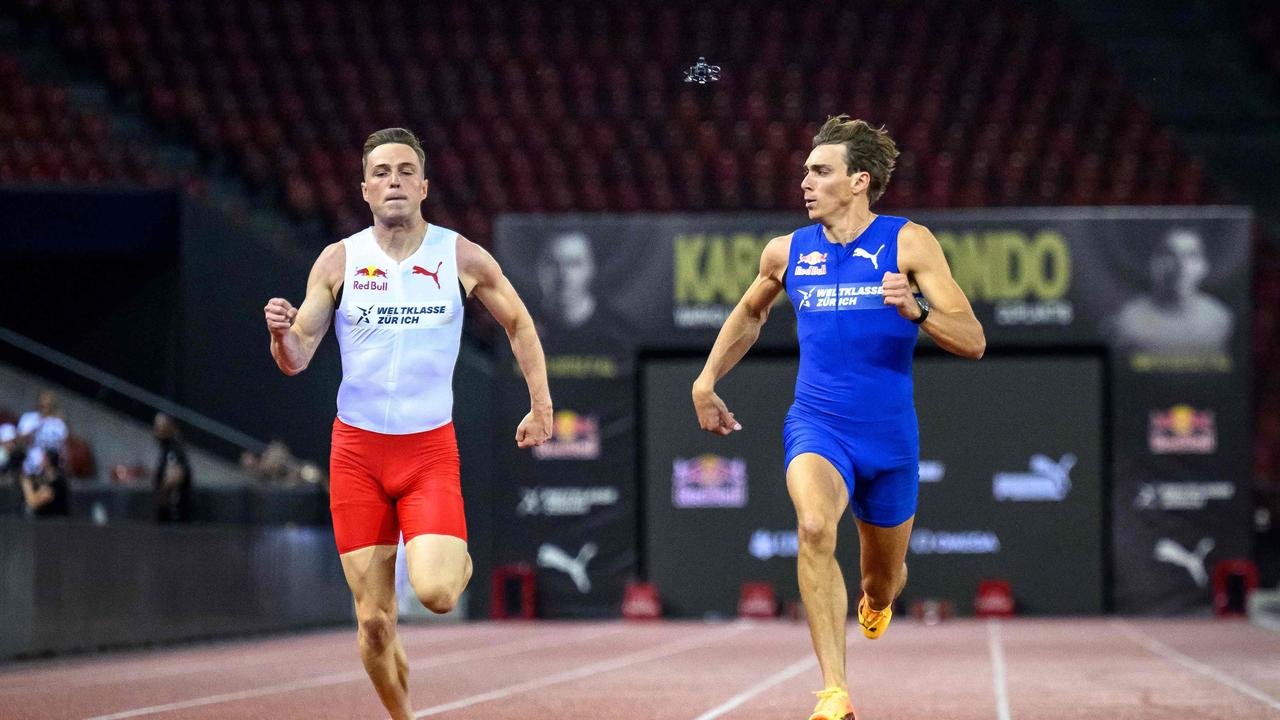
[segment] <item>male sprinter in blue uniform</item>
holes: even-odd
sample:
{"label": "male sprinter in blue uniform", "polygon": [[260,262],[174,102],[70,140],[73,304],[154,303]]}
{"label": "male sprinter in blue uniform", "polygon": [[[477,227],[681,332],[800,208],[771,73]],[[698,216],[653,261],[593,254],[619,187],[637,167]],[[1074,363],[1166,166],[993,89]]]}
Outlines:
{"label": "male sprinter in blue uniform", "polygon": [[940,245],[928,229],[902,218],[876,215],[869,209],[888,184],[898,152],[888,133],[843,115],[828,119],[814,139],[801,186],[811,225],[770,241],[762,253],[759,274],[725,322],[691,393],[701,428],[724,436],[742,427],[715,392],[715,383],[734,367],[755,342],[778,292],[787,291],[796,310],[801,358],[794,400],[783,427],[787,487],[797,513],[799,543],[798,580],[825,686],[810,720],[856,720],[845,671],[846,586],[835,556],[837,522],[851,501],[859,532],[863,598],[858,607],[858,621],[866,638],[879,638],[891,619],[891,605],[907,580],[905,561],[917,500],[919,448],[911,375],[913,349],[921,327],[944,349],[968,358],[980,359],[985,349],[985,335],[961,289],[955,284]]}

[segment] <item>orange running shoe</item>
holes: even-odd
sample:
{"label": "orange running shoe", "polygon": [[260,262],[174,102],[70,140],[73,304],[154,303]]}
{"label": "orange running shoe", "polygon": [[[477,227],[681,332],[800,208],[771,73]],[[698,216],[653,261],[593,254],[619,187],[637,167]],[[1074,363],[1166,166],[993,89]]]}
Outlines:
{"label": "orange running shoe", "polygon": [[820,699],[809,720],[857,720],[855,708],[847,691],[839,688],[828,688],[822,691],[814,692]]}
{"label": "orange running shoe", "polygon": [[864,636],[870,639],[876,639],[880,637],[888,626],[892,617],[891,605],[878,612],[870,609],[864,594],[859,602],[857,610],[857,620],[862,629]]}

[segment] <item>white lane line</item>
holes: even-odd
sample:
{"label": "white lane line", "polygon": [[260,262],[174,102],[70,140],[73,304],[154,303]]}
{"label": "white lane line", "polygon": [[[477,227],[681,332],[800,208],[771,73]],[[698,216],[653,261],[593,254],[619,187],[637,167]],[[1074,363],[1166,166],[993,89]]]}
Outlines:
{"label": "white lane line", "polygon": [[[86,720],[120,720],[171,711],[231,702],[312,688],[358,681],[368,677],[364,671],[335,673],[246,690],[219,694],[92,717]],[[420,661],[410,660],[411,670],[464,662],[472,660],[494,658],[583,641],[623,631],[621,627],[611,627],[580,635],[547,639],[527,639],[493,647],[444,654]]]}
{"label": "white lane line", "polygon": [[1274,710],[1280,711],[1280,701],[1266,693],[1252,686],[1226,674],[1209,665],[1194,659],[1143,633],[1139,630],[1120,620],[1113,620],[1113,624],[1128,636],[1133,641],[1159,656],[1212,679],[1243,694],[1262,702]]}
{"label": "white lane line", "polygon": [[89,720],[119,720],[164,712],[248,699],[273,694],[354,681],[364,677],[364,673],[349,672],[321,676],[304,680],[237,692],[220,694],[178,702],[146,707],[89,718]]}
{"label": "white lane line", "polygon": [[717,718],[734,709],[772,687],[788,680],[817,665],[816,656],[810,654],[804,658],[790,665],[757,685],[734,696],[724,703],[698,716],[695,720],[710,720]]}
{"label": "white lane line", "polygon": [[997,715],[998,720],[1010,720],[1011,716],[1008,699],[1006,673],[1006,665],[1002,643],[1001,626],[998,620],[993,618],[988,621],[988,642],[992,668],[992,673]]}
{"label": "white lane line", "polygon": [[529,691],[569,681],[582,679],[614,670],[676,654],[707,645],[743,632],[752,626],[745,624],[737,624],[727,632],[715,631],[691,638],[671,642],[604,661],[594,663],[577,668],[511,685],[495,690],[417,711],[412,718],[422,718],[482,703],[501,699]]}
{"label": "white lane line", "polygon": [[[64,690],[69,687],[87,687],[153,680],[187,674],[218,672],[232,663],[238,669],[280,663],[282,659],[291,659],[301,653],[312,654],[328,650],[324,645],[302,648],[272,647],[261,652],[243,648],[238,653],[251,652],[252,656],[242,660],[227,651],[234,649],[221,642],[204,650],[174,649],[145,655],[141,654],[103,662],[110,667],[92,668],[83,664],[49,671],[55,675],[39,684],[31,683],[12,689],[0,688],[0,695],[13,691],[34,692],[44,689]],[[467,633],[460,632],[434,634],[426,638],[419,628],[401,628],[401,635],[405,650],[410,651],[447,644]],[[191,660],[203,651],[218,655],[221,659],[207,660]],[[161,667],[154,667],[157,661],[169,663]],[[343,633],[344,642],[343,647],[347,647],[347,634]],[[86,670],[91,670],[92,674],[86,676]],[[172,657],[165,656],[169,652],[173,653]]]}

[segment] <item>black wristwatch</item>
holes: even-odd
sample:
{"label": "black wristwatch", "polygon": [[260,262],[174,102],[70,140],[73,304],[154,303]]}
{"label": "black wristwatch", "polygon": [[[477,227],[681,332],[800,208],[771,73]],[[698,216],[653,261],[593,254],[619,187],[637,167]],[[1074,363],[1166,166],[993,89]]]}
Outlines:
{"label": "black wristwatch", "polygon": [[928,316],[930,311],[930,306],[926,298],[922,296],[916,296],[916,300],[921,312],[920,316],[912,321],[914,323],[918,325],[922,324]]}

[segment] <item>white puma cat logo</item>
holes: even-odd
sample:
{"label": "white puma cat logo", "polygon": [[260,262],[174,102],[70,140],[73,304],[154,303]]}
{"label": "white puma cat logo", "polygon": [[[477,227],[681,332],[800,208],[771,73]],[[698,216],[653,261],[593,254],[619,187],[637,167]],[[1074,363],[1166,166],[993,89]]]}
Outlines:
{"label": "white puma cat logo", "polygon": [[875,270],[878,270],[878,255],[884,248],[883,243],[874,254],[869,253],[866,249],[859,247],[860,248],[855,248],[853,253],[854,257],[859,257],[867,259],[871,261]]}
{"label": "white puma cat logo", "polygon": [[1180,566],[1186,569],[1197,586],[1203,588],[1208,584],[1208,576],[1205,566],[1205,559],[1208,554],[1215,546],[1215,540],[1210,537],[1204,537],[1197,545],[1194,551],[1189,551],[1173,540],[1168,538],[1160,538],[1155,547],[1154,556],[1156,560]]}
{"label": "white puma cat logo", "polygon": [[586,594],[590,592],[592,585],[586,570],[587,564],[594,558],[598,551],[598,546],[593,542],[587,542],[582,547],[575,558],[570,556],[563,550],[557,546],[545,543],[539,547],[537,561],[540,566],[562,571],[569,575],[580,593]]}

